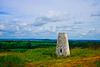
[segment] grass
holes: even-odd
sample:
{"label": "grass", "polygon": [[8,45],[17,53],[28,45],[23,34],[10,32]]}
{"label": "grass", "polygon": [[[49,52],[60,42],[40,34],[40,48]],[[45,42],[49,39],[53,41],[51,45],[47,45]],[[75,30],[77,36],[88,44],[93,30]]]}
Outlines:
{"label": "grass", "polygon": [[[80,67],[82,63],[87,63],[85,64],[83,65],[88,66],[89,66],[88,62],[89,63],[91,64],[92,63],[95,65],[100,66],[100,49],[96,50],[95,50],[88,48],[83,49],[79,48],[77,48],[71,49],[71,55],[68,57],[57,57],[55,53],[56,48],[54,47],[50,48],[41,48],[33,49],[25,50],[27,49],[23,50],[17,49],[18,50],[13,49],[15,50],[12,49],[12,52],[1,52],[0,55],[0,67],[9,66],[7,67],[19,66],[17,67],[22,66],[20,67],[24,66],[29,67],[27,66],[31,67],[30,66],[36,67],[34,66],[55,66],[53,67],[58,66],[62,66],[66,65],[64,66],[68,65],[70,66],[71,65],[78,66]],[[91,59],[95,61],[91,62]],[[84,62],[85,61],[87,62]],[[80,63],[77,63],[78,62]]]}
{"label": "grass", "polygon": [[1,56],[0,58],[0,62],[1,66],[6,66],[10,67],[13,66],[17,66],[17,64],[24,63],[22,59],[19,57],[15,55],[9,55],[5,56]]}
{"label": "grass", "polygon": [[96,64],[97,67],[100,67],[100,61],[98,60],[93,62],[95,63],[93,64]]}

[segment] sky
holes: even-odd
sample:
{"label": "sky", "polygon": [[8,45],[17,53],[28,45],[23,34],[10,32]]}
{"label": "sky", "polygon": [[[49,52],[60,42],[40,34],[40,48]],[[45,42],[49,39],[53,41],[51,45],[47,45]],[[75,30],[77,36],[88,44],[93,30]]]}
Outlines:
{"label": "sky", "polygon": [[26,38],[42,39],[57,39],[58,35],[58,33],[63,32],[67,33],[69,39],[87,39],[96,40],[100,40],[100,0],[0,0],[0,39],[13,38],[21,38],[28,39]]}

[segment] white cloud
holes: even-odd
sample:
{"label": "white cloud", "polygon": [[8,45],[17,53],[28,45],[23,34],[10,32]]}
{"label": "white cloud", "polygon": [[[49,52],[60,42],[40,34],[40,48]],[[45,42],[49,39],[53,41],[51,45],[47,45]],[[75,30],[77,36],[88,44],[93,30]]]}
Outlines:
{"label": "white cloud", "polygon": [[69,31],[73,29],[71,28],[66,28],[65,30]]}
{"label": "white cloud", "polygon": [[4,32],[0,32],[0,35],[4,34],[2,33]]}
{"label": "white cloud", "polygon": [[88,35],[86,33],[82,33],[82,35]]}
{"label": "white cloud", "polygon": [[19,24],[22,22],[18,19],[14,19],[12,20],[5,20],[1,21],[0,25],[0,29],[5,32],[11,33],[12,32],[13,33],[19,31],[21,29],[19,28],[23,28],[21,30],[24,28],[21,27],[25,27],[24,26]]}
{"label": "white cloud", "polygon": [[89,36],[92,37],[96,35],[97,34],[98,34],[97,30],[95,28],[91,28],[89,29],[85,32],[82,33],[83,36],[85,36],[85,35],[89,37]]}
{"label": "white cloud", "polygon": [[77,24],[81,24],[84,23],[84,20],[77,20],[73,23]]}
{"label": "white cloud", "polygon": [[26,26],[28,24],[24,23],[20,23],[20,25]]}
{"label": "white cloud", "polygon": [[96,12],[94,12],[90,15],[93,16],[100,16],[100,11]]}
{"label": "white cloud", "polygon": [[66,24],[64,25],[60,25],[56,27],[58,28],[64,28],[73,27],[75,25],[71,24]]}
{"label": "white cloud", "polygon": [[[99,24],[100,8],[100,0],[67,0],[38,0],[32,0],[28,1],[20,0],[16,1],[12,0],[13,1],[8,1],[2,0],[2,3],[0,5],[2,9],[0,10],[9,13],[9,15],[1,15],[0,13],[0,25],[4,25],[6,27],[0,26],[1,32],[3,32],[4,35],[9,36],[13,34],[14,35],[15,33],[15,37],[20,36],[25,36],[25,37],[39,35],[36,37],[42,38],[40,37],[47,36],[45,37],[49,38],[49,36],[53,38],[52,35],[55,34],[55,36],[58,35],[54,33],[63,32],[72,33],[70,34],[69,34],[71,38],[80,37],[82,34],[83,36],[84,37],[89,38],[90,35],[94,35],[95,40],[96,38],[96,34],[99,38],[100,34],[99,28],[100,22]],[[98,3],[97,5],[93,6],[91,5],[95,2]],[[68,13],[65,12],[67,11]],[[3,21],[6,20],[8,21]],[[87,23],[90,22],[92,23]],[[53,11],[50,11],[51,10]],[[94,17],[95,16],[97,17]]]}
{"label": "white cloud", "polygon": [[0,25],[0,29],[3,30],[5,29],[5,26],[4,25]]}
{"label": "white cloud", "polygon": [[16,30],[18,31],[19,30],[19,26],[16,26]]}
{"label": "white cloud", "polygon": [[96,29],[94,28],[90,28],[88,31],[88,33],[96,33]]}
{"label": "white cloud", "polygon": [[35,19],[34,26],[41,26],[48,23],[49,22],[58,22],[67,21],[68,19],[68,15],[65,11],[64,13],[56,11],[50,11],[46,13],[42,13],[41,16]]}
{"label": "white cloud", "polygon": [[17,22],[18,21],[20,21],[20,20],[16,18],[17,19],[14,19],[12,20]]}

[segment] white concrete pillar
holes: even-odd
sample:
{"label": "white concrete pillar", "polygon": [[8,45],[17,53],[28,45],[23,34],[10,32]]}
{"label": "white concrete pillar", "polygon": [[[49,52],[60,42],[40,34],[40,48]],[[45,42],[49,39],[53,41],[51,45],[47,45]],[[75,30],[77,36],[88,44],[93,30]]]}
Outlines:
{"label": "white concrete pillar", "polygon": [[56,49],[56,53],[58,57],[61,56],[65,56],[63,57],[68,56],[70,55],[69,45],[67,33],[59,33],[58,36],[57,44]]}

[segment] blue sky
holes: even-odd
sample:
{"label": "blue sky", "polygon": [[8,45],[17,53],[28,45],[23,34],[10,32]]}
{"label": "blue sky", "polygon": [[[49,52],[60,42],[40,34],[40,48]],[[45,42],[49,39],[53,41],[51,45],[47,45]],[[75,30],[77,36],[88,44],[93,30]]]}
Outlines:
{"label": "blue sky", "polygon": [[0,38],[29,38],[50,39],[57,39],[58,33],[60,32],[64,32],[68,33],[69,40],[70,39],[89,39],[100,40],[100,0],[0,0]]}

